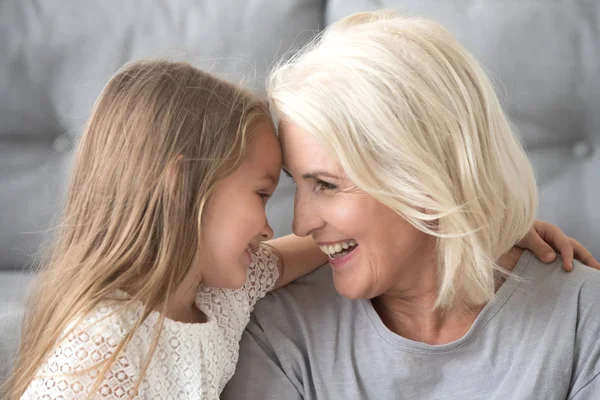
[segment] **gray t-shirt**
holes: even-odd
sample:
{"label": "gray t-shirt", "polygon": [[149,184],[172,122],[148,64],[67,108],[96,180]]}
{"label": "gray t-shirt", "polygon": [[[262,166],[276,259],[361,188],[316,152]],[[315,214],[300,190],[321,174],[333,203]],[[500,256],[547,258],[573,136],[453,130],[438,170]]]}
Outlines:
{"label": "gray t-shirt", "polygon": [[552,265],[541,264],[530,252],[525,252],[513,272],[523,279],[508,279],[482,311],[466,335],[453,343],[434,346],[408,340],[388,330],[368,300],[349,300],[336,293],[328,265],[284,288],[270,294],[258,304],[241,342],[240,357],[235,374],[222,395],[223,400],[254,399],[412,399],[486,399],[578,399],[600,399],[600,272],[576,263],[572,273],[563,272],[559,260]]}

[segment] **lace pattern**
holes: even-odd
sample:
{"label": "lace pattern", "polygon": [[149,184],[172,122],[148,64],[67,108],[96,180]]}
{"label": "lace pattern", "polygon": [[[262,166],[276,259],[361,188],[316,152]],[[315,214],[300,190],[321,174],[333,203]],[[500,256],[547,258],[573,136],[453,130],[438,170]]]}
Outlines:
{"label": "lace pattern", "polygon": [[[94,395],[94,399],[125,399],[129,398],[160,399],[218,399],[220,393],[234,372],[238,357],[240,339],[255,303],[273,288],[278,277],[277,257],[268,246],[261,246],[249,268],[247,281],[241,289],[235,290],[201,287],[196,298],[196,305],[209,316],[208,322],[201,324],[187,324],[166,319],[153,356],[136,394],[133,390],[151,347],[159,317],[158,312],[151,313],[136,332],[131,340],[105,375],[98,390]],[[22,399],[75,399],[86,398],[99,375],[98,363],[111,357],[121,341],[144,310],[140,303],[134,310],[119,310],[115,301],[105,301],[86,317],[72,324],[67,331],[75,328],[55,349],[29,386]]]}

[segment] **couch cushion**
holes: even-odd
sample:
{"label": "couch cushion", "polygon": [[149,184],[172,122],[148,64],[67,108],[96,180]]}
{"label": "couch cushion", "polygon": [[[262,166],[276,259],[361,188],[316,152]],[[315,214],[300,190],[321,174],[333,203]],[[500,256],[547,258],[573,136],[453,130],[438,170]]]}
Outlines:
{"label": "couch cushion", "polygon": [[10,372],[17,352],[20,341],[20,337],[22,317],[22,310],[18,308],[14,308],[9,311],[0,311],[0,360],[3,360],[0,363],[0,397],[2,397],[2,385]]}
{"label": "couch cushion", "polygon": [[[109,77],[125,63],[137,58],[160,57],[187,61],[236,81],[243,80],[256,90],[262,88],[266,72],[274,59],[311,37],[321,24],[323,7],[322,0],[254,0],[242,2],[231,0],[217,1],[175,0],[171,1],[107,0],[101,2],[9,0],[0,3],[0,109],[0,269],[12,268],[19,269],[31,261],[64,196],[74,140],[80,131],[94,100]],[[275,197],[269,210],[276,233],[281,234],[290,231],[292,185],[284,181],[283,188]]]}
{"label": "couch cushion", "polygon": [[0,314],[7,312],[19,306],[23,301],[29,286],[33,278],[33,274],[19,271],[4,271],[0,270]]}
{"label": "couch cushion", "polygon": [[509,114],[526,145],[540,182],[540,204],[539,217],[557,224],[568,233],[588,246],[596,257],[600,257],[600,156],[600,40],[600,2],[588,0],[522,0],[458,0],[441,2],[436,0],[330,0],[327,6],[325,22],[329,25],[342,17],[359,11],[389,8],[406,15],[430,17],[442,23],[481,61],[495,84]]}

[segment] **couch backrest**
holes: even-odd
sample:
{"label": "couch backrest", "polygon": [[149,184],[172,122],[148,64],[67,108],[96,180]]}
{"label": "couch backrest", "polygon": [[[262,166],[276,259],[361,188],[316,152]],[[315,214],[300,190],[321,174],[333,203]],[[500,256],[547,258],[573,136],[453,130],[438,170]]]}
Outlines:
{"label": "couch backrest", "polygon": [[[188,0],[157,2],[108,0],[101,2],[5,0],[0,3],[0,115],[0,269],[21,269],[33,259],[57,212],[66,188],[73,146],[95,98],[109,77],[126,62],[141,57],[166,57],[191,61],[201,67],[235,80],[244,78],[251,87],[262,90],[265,74],[274,59],[299,46],[321,27],[353,12],[383,7],[392,8],[402,13],[432,17],[444,24],[481,60],[499,89],[499,93],[527,146],[541,183],[540,218],[556,223],[600,256],[600,151],[600,48],[600,2],[592,0],[522,0],[458,0],[443,2],[432,0],[329,0],[267,0],[203,2]],[[269,216],[277,234],[289,233],[292,217],[293,186],[283,178],[280,187],[268,207]]]}
{"label": "couch backrest", "polygon": [[[236,81],[242,79],[254,89],[262,90],[266,72],[274,60],[311,37],[321,26],[323,7],[322,0],[258,0],[242,1],[230,0],[210,1],[180,0],[151,2],[138,0],[105,0],[98,2],[64,1],[0,0],[0,153],[0,269],[21,269],[34,258],[42,240],[57,214],[68,183],[68,175],[74,144],[95,99],[110,76],[130,60],[148,57],[165,57],[178,60],[182,59]],[[284,180],[282,194],[273,201],[273,225],[278,233],[287,232],[291,221],[291,185]],[[277,211],[287,206],[286,212]]]}
{"label": "couch backrest", "polygon": [[18,348],[20,341],[21,325],[23,313],[21,309],[16,308],[6,312],[0,311],[0,394],[0,398],[3,398],[2,385],[4,383],[12,369],[13,363],[17,354]]}
{"label": "couch backrest", "polygon": [[345,16],[359,11],[388,8],[406,15],[430,17],[443,24],[482,62],[496,86],[500,97],[526,146],[537,174],[540,185],[540,201],[539,218],[555,223],[591,249],[596,257],[600,257],[600,19],[600,0],[456,0],[448,1],[426,0],[331,0],[327,3],[325,23],[330,24]]}

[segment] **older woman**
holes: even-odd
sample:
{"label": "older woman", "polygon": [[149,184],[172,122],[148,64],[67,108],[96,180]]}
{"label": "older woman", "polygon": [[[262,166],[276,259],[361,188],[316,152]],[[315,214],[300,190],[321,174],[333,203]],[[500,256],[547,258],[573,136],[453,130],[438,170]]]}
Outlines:
{"label": "older woman", "polygon": [[226,399],[600,399],[600,272],[577,263],[568,276],[560,268],[548,269],[529,252],[512,247],[532,227],[537,203],[536,183],[530,163],[514,135],[489,82],[478,63],[439,24],[423,19],[409,19],[382,12],[353,15],[332,26],[312,47],[278,69],[271,78],[268,92],[279,117],[285,169],[297,183],[293,232],[300,236],[311,235],[329,257],[331,265],[264,299],[243,337],[237,372],[222,396]]}

